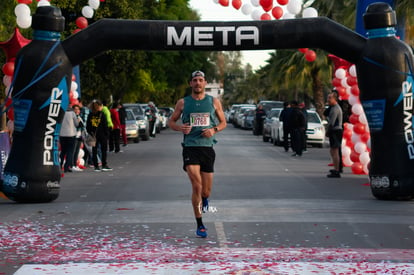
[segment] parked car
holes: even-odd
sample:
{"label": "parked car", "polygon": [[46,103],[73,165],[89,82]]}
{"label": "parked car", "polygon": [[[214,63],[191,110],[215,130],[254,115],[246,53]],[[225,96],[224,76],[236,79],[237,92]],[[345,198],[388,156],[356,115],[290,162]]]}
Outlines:
{"label": "parked car", "polygon": [[271,138],[272,125],[278,123],[280,114],[282,110],[282,108],[273,108],[268,111],[263,123],[263,140],[264,142],[268,142]]}
{"label": "parked car", "polygon": [[135,117],[133,111],[130,109],[126,109],[126,121],[125,119],[126,127],[126,135],[128,140],[133,140],[134,143],[138,143],[139,141],[139,126],[138,122]]}
{"label": "parked car", "polygon": [[[312,110],[307,110],[307,124],[308,128],[306,132],[307,138],[307,144],[313,145],[319,147],[323,148],[325,141],[325,128],[319,116],[316,112]],[[281,145],[283,141],[283,122],[278,119],[274,121],[271,127],[271,138],[274,145]]]}
{"label": "parked car", "polygon": [[249,130],[253,129],[253,125],[256,112],[255,113],[255,109],[249,109],[245,115],[244,122],[244,129],[249,129]]}
{"label": "parked car", "polygon": [[241,110],[247,107],[252,108],[256,108],[256,106],[252,104],[238,104],[234,109],[233,119],[232,120],[233,126],[237,128],[240,127],[238,119],[239,115],[241,112]]}
{"label": "parked car", "polygon": [[237,114],[239,110],[242,106],[251,106],[255,107],[255,105],[253,104],[233,104],[230,110],[230,112],[228,117],[228,121],[229,123],[233,123],[237,116]]}
{"label": "parked car", "polygon": [[236,120],[235,128],[236,127],[241,127],[239,128],[245,129],[245,119],[247,115],[247,112],[251,110],[255,110],[255,107],[253,106],[242,106],[239,110]]}
{"label": "parked car", "polygon": [[125,103],[123,105],[126,110],[131,110],[138,124],[139,130],[139,137],[143,140],[149,140],[149,135],[150,137],[149,130],[149,122],[147,117],[145,113],[140,104],[132,103]]}
{"label": "parked car", "polygon": [[[155,129],[155,133],[160,133],[162,128],[162,123],[161,121],[162,119],[157,107],[155,107],[155,123],[154,125]],[[149,105],[145,103],[139,103],[141,106],[145,111],[146,117],[147,115],[148,120],[152,119],[152,115],[151,114]],[[155,138],[155,135],[154,136]]]}

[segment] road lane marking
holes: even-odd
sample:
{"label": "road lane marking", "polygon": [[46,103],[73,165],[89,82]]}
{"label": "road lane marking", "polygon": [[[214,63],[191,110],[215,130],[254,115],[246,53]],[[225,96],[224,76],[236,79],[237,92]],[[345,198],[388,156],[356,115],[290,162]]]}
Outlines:
{"label": "road lane marking", "polygon": [[214,222],[217,235],[217,238],[219,245],[220,248],[228,248],[227,244],[228,242],[225,234],[224,227],[223,223],[221,222]]}

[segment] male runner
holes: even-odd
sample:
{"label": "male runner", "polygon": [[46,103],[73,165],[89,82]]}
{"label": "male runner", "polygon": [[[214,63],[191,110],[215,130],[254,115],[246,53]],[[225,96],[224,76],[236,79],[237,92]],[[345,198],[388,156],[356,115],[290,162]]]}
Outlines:
{"label": "male runner", "polygon": [[[195,71],[191,75],[190,85],[192,89],[192,94],[179,100],[169,121],[169,127],[176,131],[181,131],[184,135],[182,144],[183,148],[183,154],[184,169],[187,173],[192,185],[192,205],[197,224],[196,234],[203,238],[207,237],[206,229],[202,221],[202,212],[208,209],[208,197],[210,196],[213,180],[215,153],[213,146],[216,142],[215,137],[216,133],[223,130],[226,126],[226,122],[221,103],[217,98],[205,94],[205,87],[207,83],[205,78],[205,74],[201,71]],[[181,116],[182,124],[176,123]]]}

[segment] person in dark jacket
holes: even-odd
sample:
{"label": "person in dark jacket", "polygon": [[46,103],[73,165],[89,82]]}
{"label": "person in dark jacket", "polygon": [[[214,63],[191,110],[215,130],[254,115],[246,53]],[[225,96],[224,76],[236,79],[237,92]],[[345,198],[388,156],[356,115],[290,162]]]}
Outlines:
{"label": "person in dark jacket", "polygon": [[289,150],[289,138],[291,130],[290,123],[289,125],[290,116],[292,109],[290,106],[289,102],[284,102],[284,109],[282,110],[279,118],[282,123],[283,121],[283,146],[285,150],[285,152],[288,152]]}
{"label": "person in dark jacket", "polygon": [[128,142],[126,132],[126,113],[125,109],[122,104],[123,103],[118,103],[118,109],[120,124],[121,135],[123,143],[123,146],[127,146]]}
{"label": "person in dark jacket", "polygon": [[254,134],[257,135],[261,135],[263,132],[263,122],[266,116],[266,111],[264,110],[262,105],[258,105],[256,109],[255,115],[254,126]]}
{"label": "person in dark jacket", "polygon": [[[88,116],[87,123],[87,130],[89,134],[95,135],[96,139],[96,143],[94,147],[92,147],[93,162],[96,172],[105,171],[111,171],[112,169],[107,164],[107,148],[109,133],[108,121],[102,111],[103,105],[99,100],[94,100],[91,104],[91,112]],[[101,153],[102,169],[100,169],[98,162],[98,146],[100,146]]]}
{"label": "person in dark jacket", "polygon": [[298,104],[296,101],[292,101],[291,106],[292,110],[290,116],[289,124],[291,128],[291,137],[292,149],[295,153],[291,156],[301,156],[304,148],[303,147],[303,143],[306,125],[305,124],[305,118],[303,113],[298,106]]}

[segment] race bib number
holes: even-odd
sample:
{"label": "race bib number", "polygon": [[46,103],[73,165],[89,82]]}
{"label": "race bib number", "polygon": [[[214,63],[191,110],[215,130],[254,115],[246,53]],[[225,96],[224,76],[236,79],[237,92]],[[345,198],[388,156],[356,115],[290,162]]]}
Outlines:
{"label": "race bib number", "polygon": [[210,114],[208,113],[191,113],[190,116],[190,122],[191,126],[202,126],[206,127],[210,126]]}

